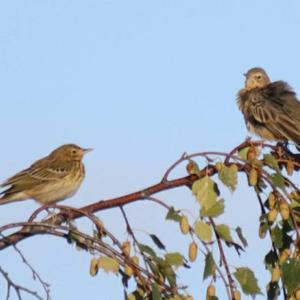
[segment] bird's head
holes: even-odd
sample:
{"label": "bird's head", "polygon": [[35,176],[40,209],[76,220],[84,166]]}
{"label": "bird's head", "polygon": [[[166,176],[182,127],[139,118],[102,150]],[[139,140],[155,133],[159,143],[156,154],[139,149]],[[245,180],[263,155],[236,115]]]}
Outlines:
{"label": "bird's head", "polygon": [[256,67],[249,70],[243,75],[246,77],[245,82],[245,87],[248,91],[249,90],[256,88],[260,88],[264,87],[270,83],[271,82],[267,74],[264,69]]}
{"label": "bird's head", "polygon": [[88,152],[92,151],[94,149],[88,148],[82,148],[74,144],[65,144],[54,150],[50,155],[67,161],[81,161],[84,155]]}

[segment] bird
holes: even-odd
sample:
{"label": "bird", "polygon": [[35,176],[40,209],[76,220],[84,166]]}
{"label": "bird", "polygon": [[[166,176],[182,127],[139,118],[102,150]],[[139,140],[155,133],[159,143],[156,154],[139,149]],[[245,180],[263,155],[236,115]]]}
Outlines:
{"label": "bird", "polygon": [[276,81],[272,82],[264,69],[259,67],[255,67],[247,71],[245,75],[245,87],[238,91],[237,102],[238,106],[244,116],[244,119],[247,127],[250,132],[255,134],[266,140],[272,140],[284,143],[293,142],[300,149],[300,103],[293,89],[284,81]]}
{"label": "bird", "polygon": [[21,201],[29,199],[33,199],[42,205],[50,205],[70,197],[75,194],[84,179],[85,173],[85,169],[82,160],[84,155],[93,149],[89,148],[85,149],[73,144],[66,144],[57,148],[47,156],[34,162],[30,167],[19,172],[2,183],[0,187],[6,189],[0,193],[0,205],[17,201]]}

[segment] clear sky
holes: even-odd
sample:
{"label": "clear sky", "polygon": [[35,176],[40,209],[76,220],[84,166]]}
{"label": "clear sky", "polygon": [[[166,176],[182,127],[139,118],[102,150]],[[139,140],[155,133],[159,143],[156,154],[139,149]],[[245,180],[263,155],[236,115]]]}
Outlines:
{"label": "clear sky", "polygon": [[[48,153],[61,144],[72,142],[96,149],[85,158],[87,176],[79,192],[64,203],[79,207],[100,199],[106,199],[131,192],[158,182],[166,168],[184,152],[211,150],[228,151],[243,140],[247,133],[240,113],[235,102],[236,94],[243,84],[243,73],[251,67],[260,66],[266,69],[273,80],[284,79],[300,94],[299,60],[300,1],[294,0],[211,1],[189,0],[134,0],[44,0],[0,1],[0,87],[2,141],[0,149],[0,175],[1,181]],[[53,299],[92,299],[115,300],[122,298],[121,279],[101,274],[92,279],[88,273],[90,255],[74,250],[64,241],[45,236],[24,241],[18,246],[45,280],[51,284]],[[233,228],[238,224],[242,226],[250,244],[247,253],[238,258],[232,254],[231,264],[238,266],[249,265],[255,270],[263,290],[270,277],[262,265],[264,254],[270,246],[267,240],[261,242],[257,236],[259,209],[257,202],[244,184],[234,195],[226,194],[227,208],[223,220],[229,222]],[[179,238],[177,225],[163,221],[165,213],[151,203],[138,203],[126,208],[135,228],[145,229],[162,237],[170,251],[184,250],[190,241],[184,237],[180,247],[176,239],[170,240],[170,234]],[[13,251],[9,249],[0,253],[0,263],[18,283],[33,287],[31,275]],[[25,220],[38,205],[32,201],[1,206],[1,225],[9,222]],[[179,280],[190,285],[190,290],[197,300],[205,291],[205,285],[202,281],[202,257],[190,272],[183,272]],[[188,189],[179,189],[158,196],[178,208],[198,209]],[[126,231],[119,210],[97,214],[112,231],[125,239]],[[4,298],[5,285],[0,277],[0,299]],[[138,236],[150,243],[141,231]],[[183,168],[176,175],[186,175]]]}

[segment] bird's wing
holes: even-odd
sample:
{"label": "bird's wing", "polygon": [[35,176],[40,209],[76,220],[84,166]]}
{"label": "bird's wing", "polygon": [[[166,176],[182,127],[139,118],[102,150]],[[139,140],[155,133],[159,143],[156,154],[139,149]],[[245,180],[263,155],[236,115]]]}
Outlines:
{"label": "bird's wing", "polygon": [[58,164],[52,163],[41,163],[37,162],[27,169],[20,172],[8,179],[1,185],[2,187],[10,185],[18,185],[25,186],[37,184],[41,184],[46,182],[57,181],[63,178],[69,174],[70,170],[69,166],[65,166],[63,167]]}
{"label": "bird's wing", "polygon": [[32,170],[28,175],[33,178],[37,180],[46,181],[54,181],[59,180],[63,178],[70,173],[70,169],[65,167],[60,167],[50,166],[46,168],[36,169]]}
{"label": "bird's wing", "polygon": [[288,140],[294,141],[298,145],[300,145],[300,117],[297,115],[300,114],[300,103],[295,96],[294,92],[291,91],[287,84],[283,82],[276,82],[266,87],[266,88],[262,91],[250,97],[251,104],[249,107],[253,116],[257,122],[263,124],[272,132],[278,132]]}

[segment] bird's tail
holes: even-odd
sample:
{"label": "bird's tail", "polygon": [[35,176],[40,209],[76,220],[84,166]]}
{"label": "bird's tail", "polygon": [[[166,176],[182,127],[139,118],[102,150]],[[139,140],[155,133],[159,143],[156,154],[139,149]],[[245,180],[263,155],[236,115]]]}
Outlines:
{"label": "bird's tail", "polygon": [[2,197],[0,197],[0,205],[2,205],[13,202],[25,200],[26,199],[26,195],[23,195],[25,194],[21,192],[13,193],[9,192],[9,190],[7,190],[0,193],[0,196],[2,193]]}
{"label": "bird's tail", "polygon": [[0,199],[0,205],[6,204],[12,202],[14,201],[9,198],[5,196],[2,196]]}

